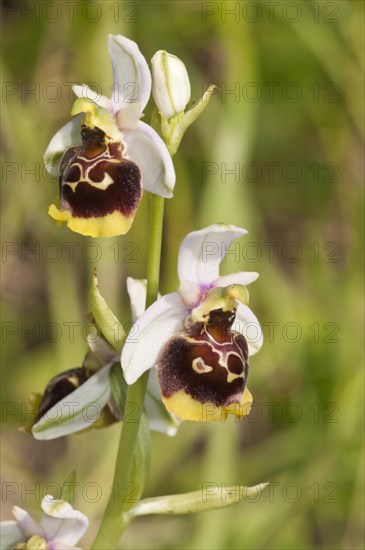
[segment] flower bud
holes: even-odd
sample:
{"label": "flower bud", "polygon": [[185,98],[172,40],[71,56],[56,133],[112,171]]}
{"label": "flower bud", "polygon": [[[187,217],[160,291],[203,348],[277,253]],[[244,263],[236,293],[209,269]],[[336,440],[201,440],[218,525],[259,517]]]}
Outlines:
{"label": "flower bud", "polygon": [[177,57],[166,52],[160,50],[152,57],[153,91],[153,96],[156,104],[161,114],[168,119],[184,111],[186,106],[190,99],[191,91],[189,77],[184,63]]}

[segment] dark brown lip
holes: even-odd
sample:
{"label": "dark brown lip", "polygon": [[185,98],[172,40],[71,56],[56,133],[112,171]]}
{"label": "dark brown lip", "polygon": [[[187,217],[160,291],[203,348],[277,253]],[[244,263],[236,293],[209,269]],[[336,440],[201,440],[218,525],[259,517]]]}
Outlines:
{"label": "dark brown lip", "polygon": [[[60,205],[62,210],[70,211],[74,217],[87,218],[94,218],[103,217],[118,211],[124,216],[129,218],[134,215],[142,195],[141,174],[137,164],[123,155],[123,143],[114,142],[105,144],[105,133],[97,128],[90,128],[83,126],[81,131],[83,140],[83,146],[70,148],[66,150],[61,161],[60,174]],[[107,178],[108,185],[104,187],[105,178]]]}

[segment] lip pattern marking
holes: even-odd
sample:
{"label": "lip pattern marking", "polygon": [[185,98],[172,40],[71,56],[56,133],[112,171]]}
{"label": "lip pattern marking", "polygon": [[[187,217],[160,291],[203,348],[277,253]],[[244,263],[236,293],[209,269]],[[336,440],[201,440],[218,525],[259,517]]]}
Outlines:
{"label": "lip pattern marking", "polygon": [[121,212],[126,218],[133,215],[140,201],[142,195],[141,176],[138,166],[124,154],[124,146],[122,142],[108,142],[104,132],[97,128],[83,127],[81,133],[83,145],[79,147],[72,147],[66,150],[61,160],[59,183],[60,189],[60,206],[62,210],[70,211],[72,216],[81,218],[102,217],[117,211]]}
{"label": "lip pattern marking", "polygon": [[206,323],[197,323],[170,338],[161,352],[157,361],[160,385],[163,397],[169,398],[181,390],[188,395],[201,403],[212,403],[218,406],[226,406],[232,403],[241,403],[246,384],[248,372],[248,348],[246,340],[242,335],[231,330],[235,317],[235,311],[224,312],[220,309],[211,311]]}

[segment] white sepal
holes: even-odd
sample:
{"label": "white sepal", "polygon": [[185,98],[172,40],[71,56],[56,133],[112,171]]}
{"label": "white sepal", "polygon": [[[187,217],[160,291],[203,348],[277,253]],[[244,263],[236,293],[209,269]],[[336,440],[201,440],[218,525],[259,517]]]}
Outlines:
{"label": "white sepal", "polygon": [[2,521],[0,524],[0,536],[1,546],[3,550],[13,550],[17,544],[24,541],[24,535],[19,526],[17,521]]}
{"label": "white sepal", "polygon": [[209,288],[219,277],[219,267],[222,260],[233,242],[240,237],[248,233],[246,230],[232,225],[220,224],[215,224],[198,231],[189,233],[182,242],[180,246],[178,258],[178,275],[181,283],[188,281],[193,283],[203,288],[205,287]]}
{"label": "white sepal", "polygon": [[182,329],[184,319],[189,312],[183,301],[179,293],[175,292],[166,295],[152,304],[137,321],[133,326],[124,346],[122,351],[121,362],[125,379],[128,384],[132,384],[146,371],[155,365],[160,351],[168,338],[177,332]]}
{"label": "white sepal", "polygon": [[121,35],[109,35],[108,40],[109,53],[111,58],[113,70],[113,91],[111,99],[113,106],[114,114],[120,110],[127,110],[134,105],[139,107],[134,111],[138,120],[142,113],[149,99],[151,92],[151,74],[147,63],[135,42]]}
{"label": "white sepal", "polygon": [[127,148],[127,153],[130,157],[138,166],[141,172],[141,182],[144,189],[155,194],[168,198],[172,197],[176,178],[173,163],[165,144],[155,130],[143,122],[139,121],[136,127],[132,130],[124,130],[124,138]]}

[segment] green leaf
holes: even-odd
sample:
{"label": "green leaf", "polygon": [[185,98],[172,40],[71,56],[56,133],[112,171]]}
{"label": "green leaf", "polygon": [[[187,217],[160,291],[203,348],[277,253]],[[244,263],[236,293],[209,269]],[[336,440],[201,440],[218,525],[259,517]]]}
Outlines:
{"label": "green leaf", "polygon": [[246,500],[254,502],[259,500],[263,489],[269,485],[269,483],[262,483],[254,486],[248,487],[238,484],[234,486],[226,487],[222,484],[208,482],[202,484],[202,489],[197,491],[181,494],[164,496],[142,500],[133,508],[128,513],[128,519],[138,516],[152,514],[188,514],[217,509],[237,503]]}
{"label": "green leaf", "polygon": [[64,482],[63,482],[60,499],[70,503],[71,505],[74,501],[74,497],[75,487],[77,484],[76,478],[77,478],[76,474],[76,470],[73,470],[66,478]]}
{"label": "green leaf", "polygon": [[120,323],[117,318],[110,309],[104,299],[101,295],[98,287],[97,274],[96,268],[93,272],[89,295],[90,308],[93,316],[100,330],[105,338],[116,351],[121,352],[126,336],[123,326]]}
{"label": "green leaf", "polygon": [[217,85],[211,85],[207,90],[199,102],[191,109],[185,113],[183,117],[180,121],[176,126],[172,134],[169,145],[169,151],[172,156],[175,154],[186,131],[191,125],[203,112],[206,108],[210,100],[212,95],[217,88]]}

